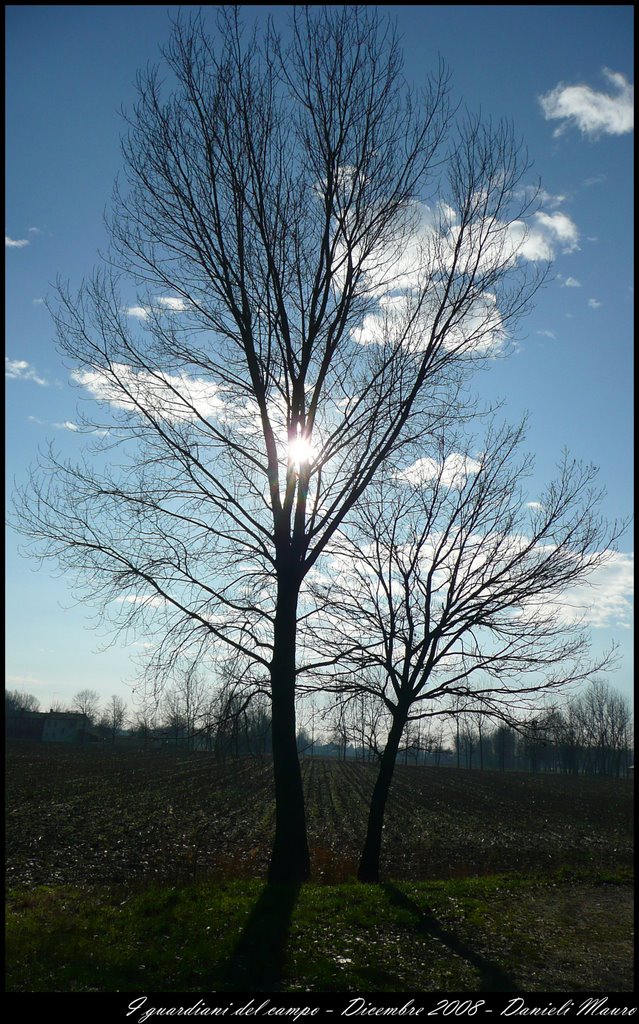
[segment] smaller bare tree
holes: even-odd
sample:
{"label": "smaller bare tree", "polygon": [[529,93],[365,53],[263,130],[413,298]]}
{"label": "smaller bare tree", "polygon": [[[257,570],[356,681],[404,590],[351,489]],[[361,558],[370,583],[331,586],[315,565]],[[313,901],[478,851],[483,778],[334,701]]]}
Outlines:
{"label": "smaller bare tree", "polygon": [[[437,716],[454,717],[462,711],[468,723],[479,713],[516,726],[544,694],[588,678],[611,660],[611,652],[592,664],[589,633],[565,615],[565,595],[606,561],[622,526],[607,526],[597,511],[602,495],[593,486],[596,471],[564,457],[558,477],[535,502],[528,501],[521,485],[532,469],[531,459],[518,454],[525,431],[523,426],[489,430],[480,454],[460,454],[442,441],[435,457],[422,457],[395,472],[370,495],[332,550],[329,617],[313,639],[324,651],[343,650],[341,669],[331,686],[338,691],[371,693],[384,703],[391,721],[370,808],[368,831],[358,873],[362,881],[378,881],[384,812],[401,739],[408,722]],[[316,586],[321,595],[328,587],[320,578]]]}

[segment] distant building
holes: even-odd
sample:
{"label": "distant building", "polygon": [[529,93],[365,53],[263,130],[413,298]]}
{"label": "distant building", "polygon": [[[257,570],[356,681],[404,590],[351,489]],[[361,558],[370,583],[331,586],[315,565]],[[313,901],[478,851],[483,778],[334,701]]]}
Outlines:
{"label": "distant building", "polygon": [[89,722],[87,716],[79,712],[39,712],[18,710],[7,712],[5,720],[5,732],[7,739],[14,739],[48,742],[78,743],[95,738],[89,731]]}
{"label": "distant building", "polygon": [[91,738],[88,732],[89,722],[85,714],[77,712],[55,712],[51,711],[44,715],[44,722],[42,736],[43,742],[79,742]]}

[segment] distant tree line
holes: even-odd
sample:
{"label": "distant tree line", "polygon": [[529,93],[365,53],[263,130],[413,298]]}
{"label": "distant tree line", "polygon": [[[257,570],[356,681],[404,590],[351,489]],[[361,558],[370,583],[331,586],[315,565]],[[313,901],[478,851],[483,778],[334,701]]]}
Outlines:
{"label": "distant tree line", "polygon": [[[452,707],[449,730],[440,719],[428,718],[406,723],[398,750],[398,764],[450,766],[465,768],[627,776],[633,761],[632,711],[629,701],[604,680],[596,679],[562,706],[553,707],[522,720],[518,727],[508,723],[493,721],[485,714]],[[382,707],[361,695],[356,699],[340,703],[331,710],[328,720],[329,745],[315,745],[315,753],[331,753],[343,759],[377,760],[383,748],[387,725]],[[304,733],[306,743],[301,748],[308,747],[308,736]]]}
{"label": "distant tree line", "polygon": [[213,690],[195,670],[188,668],[170,689],[165,690],[160,703],[147,702],[134,718],[130,731],[141,740],[145,749],[152,742],[192,750],[202,750],[212,753],[219,758],[249,754],[262,755],[272,753],[270,702],[265,695],[227,680]]}
{"label": "distant tree line", "polygon": [[[519,728],[464,709],[451,709],[452,728],[448,730],[439,718],[407,722],[398,752],[398,764],[450,766],[472,769],[590,774],[620,777],[629,775],[634,755],[632,713],[629,701],[606,681],[598,678],[560,707],[552,707],[521,722]],[[129,715],[122,699],[113,695],[102,708],[98,692],[87,689],[77,692],[67,708],[59,702],[50,710],[63,713],[69,709],[85,715],[95,737],[115,743],[116,736],[126,734],[137,739],[145,749],[159,744],[180,749],[206,751],[221,759],[246,755],[264,756],[272,753],[272,726],[268,695],[228,679],[214,690],[194,671],[188,671],[163,697],[157,707],[148,707]],[[297,733],[298,751],[304,756],[327,756],[376,762],[383,751],[385,738],[383,710],[361,695],[320,712],[317,707]],[[5,689],[5,712],[40,712],[40,701],[32,694]]]}
{"label": "distant tree line", "polygon": [[36,712],[40,710],[40,701],[33,695],[15,690],[10,691],[5,689],[5,714],[12,712]]}

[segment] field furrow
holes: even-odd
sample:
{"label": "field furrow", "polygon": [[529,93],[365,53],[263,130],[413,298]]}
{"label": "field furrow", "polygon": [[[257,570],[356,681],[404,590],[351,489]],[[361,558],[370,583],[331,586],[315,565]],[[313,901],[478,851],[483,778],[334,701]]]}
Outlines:
{"label": "field furrow", "polygon": [[[263,877],[268,863],[274,827],[272,764],[268,758],[238,758],[219,762],[210,754],[167,750],[150,753],[11,744],[7,747],[6,822],[7,877],[9,890],[27,889],[40,884],[113,883],[125,885],[210,878]],[[633,863],[633,784],[630,780],[512,773],[399,765],[396,770],[387,807],[382,853],[383,872],[390,877],[419,880],[503,872],[589,867],[617,869]],[[302,763],[313,879],[333,883],[354,877],[365,833],[369,801],[376,774],[375,763],[305,758]]]}

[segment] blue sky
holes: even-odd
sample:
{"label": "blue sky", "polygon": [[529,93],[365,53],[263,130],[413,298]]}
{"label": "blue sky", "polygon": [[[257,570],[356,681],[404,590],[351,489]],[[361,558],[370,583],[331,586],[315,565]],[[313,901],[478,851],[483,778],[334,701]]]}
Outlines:
{"label": "blue sky", "polygon": [[[451,68],[454,95],[486,116],[511,119],[534,161],[530,184],[540,178],[545,192],[539,240],[554,254],[553,274],[519,331],[515,353],[493,365],[477,382],[482,395],[506,399],[505,413],[511,421],[530,411],[529,445],[538,459],[533,489],[552,476],[564,445],[578,458],[596,463],[607,492],[605,511],[610,518],[627,516],[632,511],[632,143],[632,8],[627,6],[380,6],[395,15],[403,41],[408,79],[416,84],[441,55]],[[77,391],[68,387],[69,371],[55,351],[51,322],[43,302],[58,275],[76,285],[90,272],[107,240],[102,220],[119,167],[120,107],[133,104],[135,71],[157,58],[159,45],[169,37],[169,8],[157,6],[11,6],[7,7],[6,366],[7,484],[23,479],[38,450],[52,438],[63,454],[79,454],[81,442],[70,427],[76,419]],[[82,687],[96,688],[106,699],[115,692],[130,702],[133,647],[120,642],[102,653],[87,609],[74,604],[69,581],[18,556],[18,539],[9,531],[7,546],[7,686],[36,694],[45,707],[53,700],[67,701]],[[620,669],[608,678],[627,695],[631,696],[631,533],[620,540],[620,554],[599,580],[591,620],[596,651],[617,640],[622,656]],[[266,9],[247,6],[247,21]],[[285,18],[285,7],[272,7],[276,20]]]}

